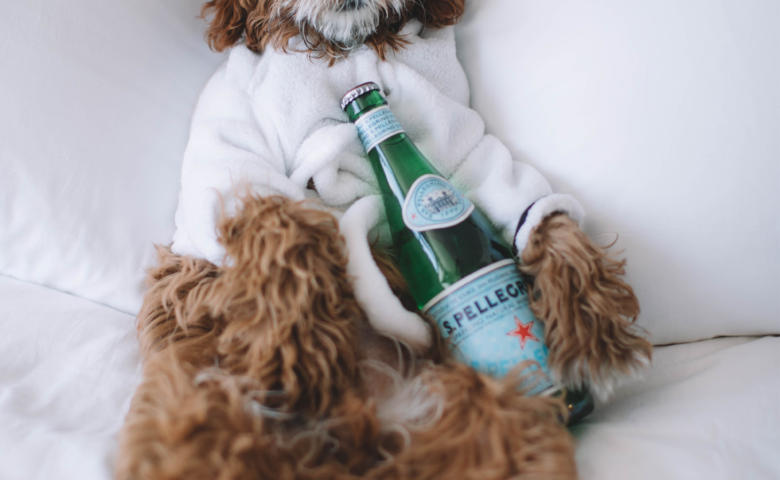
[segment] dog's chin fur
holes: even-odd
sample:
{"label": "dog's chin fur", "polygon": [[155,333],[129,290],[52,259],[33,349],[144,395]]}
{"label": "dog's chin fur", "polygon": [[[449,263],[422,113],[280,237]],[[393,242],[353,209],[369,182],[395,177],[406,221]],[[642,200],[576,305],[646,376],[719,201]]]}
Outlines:
{"label": "dog's chin fur", "polygon": [[300,38],[309,54],[315,57],[328,59],[331,64],[347,55],[356,48],[365,45],[374,50],[383,60],[391,52],[401,48],[407,43],[399,32],[411,19],[418,19],[424,27],[437,28],[454,25],[464,13],[464,0],[363,0],[359,8],[345,8],[346,0],[211,0],[204,5],[202,15],[211,20],[206,39],[214,50],[222,51],[243,41],[251,51],[262,52],[268,45],[279,51],[289,51],[291,39]]}
{"label": "dog's chin fur", "polygon": [[[424,358],[406,346],[371,329],[355,299],[346,270],[346,256],[336,221],[330,214],[279,197],[259,198],[248,196],[237,216],[222,220],[218,229],[230,261],[220,268],[204,260],[174,255],[166,248],[159,248],[159,265],[148,274],[149,292],[137,321],[144,360],[144,378],[135,395],[121,435],[117,475],[118,479],[237,479],[241,478],[310,479],[431,479],[576,478],[573,441],[563,425],[566,412],[561,400],[526,396],[521,386],[527,379],[512,374],[501,380],[491,379],[449,359],[446,346],[438,341]],[[394,291],[405,292],[403,279],[385,254],[374,252]]]}
{"label": "dog's chin fur", "polygon": [[330,42],[343,46],[347,49],[351,49],[361,45],[370,37],[376,33],[381,22],[391,18],[400,18],[408,0],[357,0],[359,4],[351,6],[348,0],[325,1],[319,0],[289,0],[282,4],[282,8],[289,8],[295,20],[296,25],[301,31],[317,32]]}

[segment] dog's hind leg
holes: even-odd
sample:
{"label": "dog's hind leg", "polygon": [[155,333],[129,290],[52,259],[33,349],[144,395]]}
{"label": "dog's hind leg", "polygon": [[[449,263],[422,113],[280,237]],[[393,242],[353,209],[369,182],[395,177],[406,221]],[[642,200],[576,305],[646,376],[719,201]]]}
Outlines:
{"label": "dog's hind leg", "polygon": [[[573,480],[577,477],[573,440],[563,424],[567,414],[564,404],[556,398],[527,396],[520,386],[522,380],[512,373],[500,381],[479,373],[464,364],[446,362],[440,365],[427,364],[412,383],[418,382],[416,388],[404,390],[403,402],[411,403],[408,408],[394,409],[405,414],[396,428],[401,438],[395,445],[402,445],[387,465],[378,469],[380,478],[398,478],[421,480],[452,478],[471,480],[530,479],[547,478]],[[384,407],[380,402],[379,411],[384,418]]]}
{"label": "dog's hind leg", "polygon": [[296,459],[289,451],[278,448],[274,437],[266,433],[264,418],[253,413],[252,404],[254,385],[244,379],[227,374],[217,369],[201,369],[178,358],[173,350],[163,350],[146,361],[144,380],[137,390],[120,436],[120,455],[117,460],[116,473],[117,480],[165,480],[180,479],[195,480],[265,478],[292,478],[283,476],[284,470],[290,471]]}
{"label": "dog's hind leg", "polygon": [[158,266],[149,271],[147,282],[149,288],[137,320],[137,331],[143,357],[144,380],[137,389],[120,435],[120,453],[117,463],[117,478],[125,480],[168,478],[200,478],[193,476],[170,476],[174,471],[192,462],[188,452],[197,444],[186,432],[188,424],[198,424],[193,419],[207,407],[195,397],[194,375],[200,370],[214,364],[216,356],[216,338],[220,330],[220,321],[209,314],[206,298],[219,269],[208,261],[175,255],[167,247],[158,247]]}
{"label": "dog's hind leg", "polygon": [[215,295],[210,303],[211,313],[226,320],[217,344],[222,366],[234,374],[246,375],[262,383],[267,390],[279,392],[277,408],[300,415],[325,415],[342,393],[354,385],[358,358],[358,330],[365,317],[354,296],[351,281],[346,272],[347,252],[335,216],[305,202],[294,202],[282,197],[260,197],[246,194],[236,215],[222,220],[218,227],[220,239],[227,252],[226,262],[214,284]]}

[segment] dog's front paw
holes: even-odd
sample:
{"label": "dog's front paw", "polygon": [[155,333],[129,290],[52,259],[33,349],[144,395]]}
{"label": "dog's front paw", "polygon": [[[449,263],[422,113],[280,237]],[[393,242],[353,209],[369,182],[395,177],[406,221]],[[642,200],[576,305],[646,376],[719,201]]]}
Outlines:
{"label": "dog's front paw", "polygon": [[[650,365],[650,354],[652,346],[647,342],[647,348],[641,347],[632,347],[624,348],[625,354],[618,359],[606,358],[596,355],[586,355],[553,368],[553,375],[556,381],[570,389],[579,390],[585,387],[599,400],[604,401],[612,395],[616,387],[627,380],[638,377],[643,369]],[[609,346],[602,345],[596,347],[597,349],[610,348]]]}
{"label": "dog's front paw", "polygon": [[622,280],[625,262],[613,259],[597,246],[565,215],[557,214],[547,218],[535,229],[523,254],[523,265],[521,269],[533,279],[531,306],[537,317],[545,323],[545,339],[549,349],[549,363],[555,379],[570,388],[588,387],[592,393],[601,399],[608,397],[621,380],[635,375],[650,363],[652,347],[639,328],[633,323],[639,313],[639,305],[631,287]]}
{"label": "dog's front paw", "polygon": [[236,216],[224,218],[219,225],[220,241],[224,244],[228,257],[207,301],[211,312],[226,320],[217,342],[220,365],[235,374],[246,375],[260,382],[266,389],[277,391],[289,411],[320,415],[326,413],[341,393],[352,387],[357,369],[358,327],[365,317],[354,296],[350,278],[346,271],[347,254],[336,220],[332,215],[303,202],[294,202],[281,197],[261,197],[246,195]]}

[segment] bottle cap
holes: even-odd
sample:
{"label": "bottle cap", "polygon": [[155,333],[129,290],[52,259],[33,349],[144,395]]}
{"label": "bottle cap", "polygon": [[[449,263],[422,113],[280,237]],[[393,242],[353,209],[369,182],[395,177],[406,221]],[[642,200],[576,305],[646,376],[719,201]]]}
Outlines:
{"label": "bottle cap", "polygon": [[345,94],[342,98],[341,103],[341,107],[344,111],[348,105],[360,96],[371,91],[382,91],[379,85],[373,82],[369,82],[360,85],[354,88]]}

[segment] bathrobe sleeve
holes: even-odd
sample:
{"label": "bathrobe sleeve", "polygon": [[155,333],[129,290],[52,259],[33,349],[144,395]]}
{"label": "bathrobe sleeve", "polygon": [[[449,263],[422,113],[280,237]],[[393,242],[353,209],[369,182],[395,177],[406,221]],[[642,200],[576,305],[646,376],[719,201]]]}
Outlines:
{"label": "bathrobe sleeve", "polygon": [[304,189],[290,180],[286,174],[284,156],[272,127],[259,125],[254,109],[255,105],[247,92],[257,67],[258,57],[245,49],[234,49],[228,61],[213,75],[202,93],[193,118],[189,142],[185,152],[182,170],[182,185],[176,217],[176,231],[172,248],[176,254],[199,256],[220,266],[224,256],[224,249],[217,240],[216,225],[223,211],[228,215],[235,213],[237,206],[237,196],[245,187],[262,196],[278,194],[296,200],[305,198]]}
{"label": "bathrobe sleeve", "polygon": [[522,253],[527,243],[532,230],[547,216],[555,212],[563,212],[579,224],[584,218],[584,212],[578,201],[569,195],[554,193],[546,179],[534,168],[527,164],[513,159],[505,145],[491,135],[484,135],[453,173],[451,177],[452,182],[461,189],[471,201],[475,203],[501,231],[505,241],[515,249],[518,254]]}

